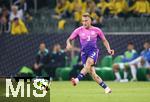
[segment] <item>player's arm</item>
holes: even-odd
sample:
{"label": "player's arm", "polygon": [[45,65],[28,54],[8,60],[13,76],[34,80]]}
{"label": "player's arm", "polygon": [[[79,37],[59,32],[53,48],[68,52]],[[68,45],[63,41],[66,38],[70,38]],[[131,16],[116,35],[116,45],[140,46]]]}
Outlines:
{"label": "player's arm", "polygon": [[114,55],[114,50],[110,48],[110,45],[107,39],[104,37],[102,40],[103,43],[107,50],[110,55]]}
{"label": "player's arm", "polygon": [[78,36],[78,29],[74,30],[73,32],[67,40],[66,43],[66,49],[69,50],[73,48],[71,42],[73,40]]}
{"label": "player's arm", "polygon": [[105,37],[104,34],[101,29],[97,29],[98,35],[101,39],[108,52],[110,55],[114,55],[114,50],[110,48],[110,45],[108,41]]}
{"label": "player's arm", "polygon": [[68,50],[72,49],[71,40],[69,37],[66,42],[67,45],[66,48]]}

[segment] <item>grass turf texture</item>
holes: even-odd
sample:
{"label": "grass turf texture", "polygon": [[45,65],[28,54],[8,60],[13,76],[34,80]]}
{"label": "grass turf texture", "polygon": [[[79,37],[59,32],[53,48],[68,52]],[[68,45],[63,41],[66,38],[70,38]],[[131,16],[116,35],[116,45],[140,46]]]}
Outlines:
{"label": "grass turf texture", "polygon": [[64,82],[64,81],[60,82],[54,82],[52,83],[50,99],[51,99],[51,102],[150,102],[150,82],[130,82],[126,83],[110,82],[106,82],[112,89],[113,92],[110,94],[105,94],[103,89],[96,84],[95,82],[91,81],[83,81],[79,83],[76,87],[73,87],[69,81]]}
{"label": "grass turf texture", "polygon": [[[113,92],[110,94],[105,94],[103,89],[96,84],[95,82],[91,81],[82,81],[75,87],[73,87],[69,81],[53,82],[52,83],[51,89],[46,97],[42,98],[36,98],[32,95],[31,96],[30,98],[24,97],[26,98],[16,97],[18,98],[9,97],[11,98],[6,98],[5,95],[5,86],[4,81],[0,81],[0,102],[149,102],[150,100],[150,82],[132,82],[126,83],[110,82],[106,82],[112,89]],[[31,88],[31,92],[32,90],[34,88]],[[30,93],[32,94],[32,92]],[[26,92],[25,95],[26,96]]]}

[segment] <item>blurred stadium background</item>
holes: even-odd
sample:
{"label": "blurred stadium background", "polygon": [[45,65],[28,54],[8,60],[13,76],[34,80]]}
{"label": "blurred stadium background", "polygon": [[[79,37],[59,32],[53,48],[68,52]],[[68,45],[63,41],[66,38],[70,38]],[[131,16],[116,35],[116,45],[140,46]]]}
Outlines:
{"label": "blurred stadium background", "polygon": [[[66,51],[65,47],[66,45],[65,41],[70,34],[76,27],[80,26],[81,17],[82,13],[88,11],[93,19],[92,24],[101,28],[104,32],[112,47],[116,52],[114,56],[109,56],[106,51],[104,47],[100,41],[98,43],[100,50],[100,58],[96,67],[97,74],[101,76],[103,80],[111,81],[115,80],[115,75],[114,75],[112,67],[114,63],[121,61],[122,60],[117,60],[118,56],[123,55],[127,48],[128,42],[132,42],[135,46],[136,51],[140,54],[143,49],[143,45],[145,41],[150,41],[150,0],[0,0],[0,77],[35,77],[37,74],[34,68],[33,68],[36,61],[36,57],[39,50],[39,46],[42,41],[46,44],[46,48],[49,50],[50,56],[49,68],[40,70],[43,77],[50,75],[53,77],[53,80],[70,80],[71,75],[71,71],[74,65],[78,64],[79,47],[79,43],[77,39],[74,43],[75,48],[71,51]],[[146,81],[146,69],[142,68],[138,70],[137,77],[139,81]],[[84,80],[92,80],[88,75]],[[53,82],[57,84],[55,88],[58,88],[58,82]],[[15,24],[18,24],[19,26],[15,28]],[[120,72],[123,77],[123,73],[121,70]],[[130,74],[129,79],[132,78]],[[53,92],[58,92],[54,90]],[[147,100],[143,101],[147,102]],[[79,70],[76,71],[79,72]]]}

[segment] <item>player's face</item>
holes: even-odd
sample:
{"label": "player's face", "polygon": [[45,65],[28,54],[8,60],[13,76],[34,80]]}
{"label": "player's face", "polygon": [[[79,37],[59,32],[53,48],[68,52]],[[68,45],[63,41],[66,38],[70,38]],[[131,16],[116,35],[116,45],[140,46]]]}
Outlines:
{"label": "player's face", "polygon": [[144,48],[146,49],[150,48],[150,44],[147,42],[145,43],[144,44]]}
{"label": "player's face", "polygon": [[43,44],[40,44],[40,51],[43,52],[45,51],[46,46],[43,42]]}
{"label": "player's face", "polygon": [[58,43],[57,48],[57,50],[60,51],[61,49],[61,47]]}
{"label": "player's face", "polygon": [[14,23],[15,25],[19,25],[19,21],[17,20],[15,20]]}
{"label": "player's face", "polygon": [[128,46],[128,50],[130,50],[130,51],[134,49],[134,46],[130,44]]}
{"label": "player's face", "polygon": [[82,17],[82,23],[85,28],[89,28],[91,25],[91,19],[88,17]]}
{"label": "player's face", "polygon": [[17,9],[14,7],[12,7],[12,13],[13,11],[16,15],[17,12]]}

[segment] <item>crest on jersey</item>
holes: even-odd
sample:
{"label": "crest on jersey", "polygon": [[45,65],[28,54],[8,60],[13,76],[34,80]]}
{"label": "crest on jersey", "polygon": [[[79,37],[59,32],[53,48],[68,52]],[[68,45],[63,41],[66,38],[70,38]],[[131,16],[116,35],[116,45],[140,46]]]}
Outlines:
{"label": "crest on jersey", "polygon": [[85,36],[85,33],[83,33],[80,35]]}
{"label": "crest on jersey", "polygon": [[93,30],[91,33],[91,35],[95,35],[96,34]]}

